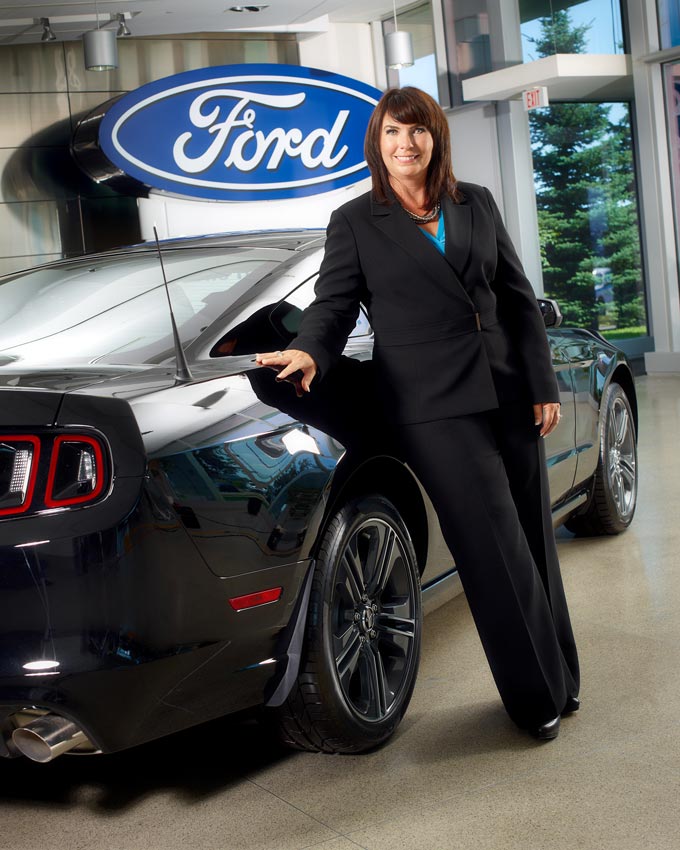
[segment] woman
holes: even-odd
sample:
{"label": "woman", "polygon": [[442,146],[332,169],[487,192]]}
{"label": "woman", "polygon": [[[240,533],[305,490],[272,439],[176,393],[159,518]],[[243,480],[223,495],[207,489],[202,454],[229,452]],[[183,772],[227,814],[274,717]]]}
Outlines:
{"label": "woman", "polygon": [[369,121],[365,148],[374,189],[333,212],[314,302],[305,312],[299,334],[286,351],[257,355],[258,364],[283,368],[278,377],[283,380],[300,369],[302,390],[307,392],[337,362],[363,302],[375,332],[374,361],[378,387],[408,463],[425,488],[437,512],[445,539],[454,557],[494,677],[509,716],[544,741],[558,736],[561,715],[578,709],[578,660],[561,580],[552,526],[543,441],[559,422],[559,394],[540,310],[490,193],[484,187],[455,181],[451,168],[449,131],[444,113],[428,94],[411,87],[386,91]]}

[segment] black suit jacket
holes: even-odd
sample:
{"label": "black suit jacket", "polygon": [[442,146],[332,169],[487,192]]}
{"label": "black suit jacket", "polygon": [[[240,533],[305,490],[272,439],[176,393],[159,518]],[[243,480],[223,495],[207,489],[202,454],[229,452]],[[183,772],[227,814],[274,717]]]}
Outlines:
{"label": "black suit jacket", "polygon": [[387,406],[386,411],[396,423],[422,422],[492,409],[505,402],[522,399],[535,403],[560,400],[541,312],[493,199],[487,188],[467,183],[458,183],[464,199],[458,205],[447,197],[442,200],[446,234],[445,257],[396,203],[378,204],[368,193],[345,204],[332,214],[314,302],[305,310],[299,334],[289,347],[304,350],[315,359],[321,379],[339,358],[363,302],[375,331],[374,363],[377,388]]}

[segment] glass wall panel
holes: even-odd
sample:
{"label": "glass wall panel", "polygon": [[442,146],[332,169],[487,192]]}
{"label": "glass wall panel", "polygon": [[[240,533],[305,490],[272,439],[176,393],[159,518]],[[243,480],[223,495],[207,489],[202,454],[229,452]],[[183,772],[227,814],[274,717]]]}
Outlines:
{"label": "glass wall panel", "polygon": [[[559,301],[567,323],[600,331],[604,335],[617,340],[648,335],[640,242],[639,218],[629,103],[563,102],[529,113],[544,284],[546,293]],[[578,4],[558,4],[553,0],[553,14],[541,18],[533,43],[537,59],[555,53],[586,53],[592,44],[591,31],[603,29],[599,19],[596,26],[576,17],[576,8],[595,10],[591,0]],[[604,17],[607,8],[613,13],[616,5],[600,3],[598,12]]]}
{"label": "glass wall panel", "polygon": [[547,295],[558,300],[568,324],[599,330],[606,338],[621,339],[648,335],[641,256],[637,196],[631,134],[630,104],[626,103],[558,103],[530,113],[530,121],[544,285]]}
{"label": "glass wall panel", "polygon": [[658,0],[658,7],[661,47],[664,48],[680,45],[680,0]]}
{"label": "glass wall panel", "polygon": [[37,92],[62,92],[67,90],[66,70],[64,56],[64,46],[62,42],[14,45],[4,44],[0,45],[0,92],[6,93]]}
{"label": "glass wall panel", "polygon": [[[415,86],[429,93],[435,100],[439,101],[433,18],[431,5],[429,2],[397,14],[398,29],[411,33],[415,65],[397,70],[387,70],[388,84],[392,86]],[[395,32],[394,17],[383,20],[383,34]]]}
{"label": "glass wall panel", "polygon": [[58,216],[58,204],[52,201],[42,202],[6,204],[0,205],[0,256],[24,256],[32,254],[57,253],[62,247]]}
{"label": "glass wall panel", "polygon": [[674,63],[663,66],[666,101],[667,119],[669,138],[669,148],[672,176],[672,183],[675,217],[676,239],[680,248],[680,240],[678,230],[680,223],[680,63]]}
{"label": "glass wall panel", "polygon": [[41,93],[23,94],[0,94],[0,114],[3,118],[0,122],[0,148],[15,148],[21,146],[42,146],[49,143],[43,131],[53,126],[63,119],[68,119],[69,115],[68,95],[64,93]]}
{"label": "glass wall panel", "polygon": [[[519,0],[522,39],[523,61],[527,62],[558,53],[616,54],[624,52],[624,41],[622,25],[620,0]],[[553,23],[548,32],[545,26],[546,20]]]}

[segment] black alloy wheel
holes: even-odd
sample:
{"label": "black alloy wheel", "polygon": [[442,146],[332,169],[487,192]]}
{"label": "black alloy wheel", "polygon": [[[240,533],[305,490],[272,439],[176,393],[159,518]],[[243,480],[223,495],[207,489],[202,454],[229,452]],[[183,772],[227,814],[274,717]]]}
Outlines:
{"label": "black alloy wheel", "polygon": [[593,491],[585,512],[573,517],[565,523],[568,529],[579,535],[614,535],[626,530],[632,521],[635,511],[637,499],[637,442],[633,415],[628,398],[619,384],[610,383],[603,396],[601,406],[601,430],[599,459],[593,482]]}
{"label": "black alloy wheel", "polygon": [[412,694],[418,671],[422,626],[420,579],[415,554],[406,528],[395,506],[379,495],[353,498],[333,516],[323,537],[313,579],[307,623],[305,649],[296,686],[279,713],[279,723],[285,742],[299,749],[355,754],[385,742],[394,732],[404,714]]}

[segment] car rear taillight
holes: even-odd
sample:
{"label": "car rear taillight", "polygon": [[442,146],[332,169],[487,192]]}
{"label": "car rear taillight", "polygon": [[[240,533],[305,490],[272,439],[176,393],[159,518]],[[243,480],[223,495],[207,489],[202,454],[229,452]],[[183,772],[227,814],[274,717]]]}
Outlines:
{"label": "car rear taillight", "polygon": [[81,434],[56,436],[53,445],[45,498],[45,505],[50,508],[75,505],[94,500],[102,491],[105,479],[103,454],[101,446],[95,438]]}
{"label": "car rear taillight", "polygon": [[30,506],[37,475],[40,452],[40,441],[36,436],[22,435],[0,435],[0,515],[17,514],[25,512]]}
{"label": "car rear taillight", "polygon": [[109,451],[103,437],[74,430],[74,432],[21,434],[0,434],[0,519],[10,516],[28,516],[48,509],[77,507],[94,501],[104,496],[110,477]]}

